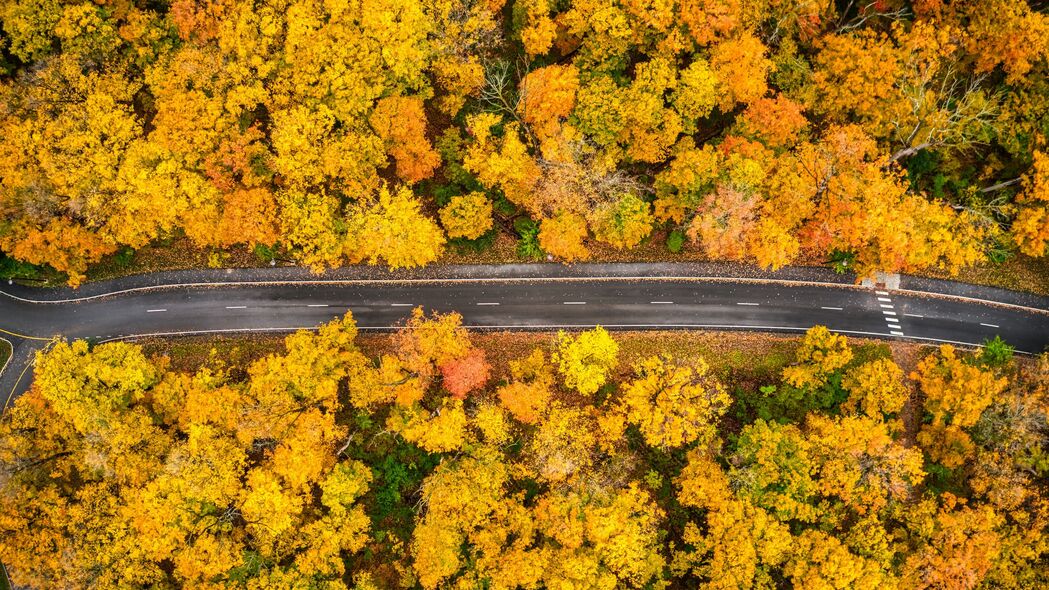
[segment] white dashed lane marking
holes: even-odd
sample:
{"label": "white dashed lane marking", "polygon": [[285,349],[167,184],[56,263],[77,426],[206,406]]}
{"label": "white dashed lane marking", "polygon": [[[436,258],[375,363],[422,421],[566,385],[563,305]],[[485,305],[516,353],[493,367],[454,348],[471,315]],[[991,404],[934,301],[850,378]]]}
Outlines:
{"label": "white dashed lane marking", "polygon": [[246,306],[227,306],[224,308],[229,309],[245,309],[248,307]]}
{"label": "white dashed lane marking", "polygon": [[145,311],[148,313],[156,313],[165,312],[168,310],[166,309],[149,309]]}
{"label": "white dashed lane marking", "polygon": [[584,305],[587,303],[585,302],[577,301],[573,301],[571,302],[563,302],[564,305]]}
{"label": "white dashed lane marking", "polygon": [[392,303],[391,306],[396,307],[409,307],[414,305],[410,303],[409,303]]}
{"label": "white dashed lane marking", "polygon": [[744,302],[737,302],[737,305],[746,306],[756,306],[760,305],[758,303]]}
{"label": "white dashed lane marking", "polygon": [[496,306],[501,305],[497,302],[480,302],[475,305],[479,306]]}
{"label": "white dashed lane marking", "polygon": [[308,304],[307,307],[316,308],[328,307],[328,305],[326,304]]}
{"label": "white dashed lane marking", "polygon": [[838,307],[826,306],[822,306],[821,309],[826,310],[842,311],[843,309],[844,308]]}
{"label": "white dashed lane marking", "polygon": [[662,304],[673,304],[673,302],[671,301],[652,301],[649,303],[655,305]]}
{"label": "white dashed lane marking", "polygon": [[984,323],[981,322],[980,325],[983,326],[994,328],[998,328],[1000,327],[999,325]]}

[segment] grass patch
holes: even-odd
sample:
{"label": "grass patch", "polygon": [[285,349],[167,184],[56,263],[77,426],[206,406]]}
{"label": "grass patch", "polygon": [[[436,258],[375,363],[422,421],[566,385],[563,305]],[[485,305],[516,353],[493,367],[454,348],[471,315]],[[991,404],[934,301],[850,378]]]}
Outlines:
{"label": "grass patch", "polygon": [[238,371],[244,371],[251,362],[268,354],[285,352],[284,335],[255,335],[249,334],[233,336],[197,336],[177,338],[151,338],[138,341],[147,356],[164,358],[168,362],[171,369],[184,372],[193,372],[202,367],[209,366],[221,366]]}
{"label": "grass patch", "polygon": [[8,342],[4,340],[0,340],[0,369],[2,369],[5,365],[13,352],[11,346]]}

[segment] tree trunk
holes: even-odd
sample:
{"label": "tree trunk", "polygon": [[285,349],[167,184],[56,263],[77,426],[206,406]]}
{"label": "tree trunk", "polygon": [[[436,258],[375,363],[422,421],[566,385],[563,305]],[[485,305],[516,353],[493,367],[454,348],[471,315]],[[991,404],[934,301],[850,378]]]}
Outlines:
{"label": "tree trunk", "polygon": [[1021,181],[1023,177],[1017,177],[1012,179],[998,183],[982,189],[980,189],[980,193],[987,193],[996,191],[1007,187],[1015,184]]}

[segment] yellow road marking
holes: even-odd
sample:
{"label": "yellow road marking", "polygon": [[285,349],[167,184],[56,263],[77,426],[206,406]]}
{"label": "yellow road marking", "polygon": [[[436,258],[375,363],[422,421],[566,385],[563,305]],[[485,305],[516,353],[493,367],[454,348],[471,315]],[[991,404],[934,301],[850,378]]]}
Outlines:
{"label": "yellow road marking", "polygon": [[18,384],[21,382],[29,368],[35,364],[35,357],[33,360],[27,363],[13,385],[11,390],[8,395],[2,410],[0,410],[0,414],[5,412],[18,387]]}
{"label": "yellow road marking", "polygon": [[[13,385],[5,400],[2,410],[0,410],[0,415],[4,414],[13,397],[16,390],[29,369],[35,365],[36,357],[34,353],[32,357],[26,364]],[[43,352],[47,352],[53,345],[55,341],[54,339],[40,339],[43,340],[47,340],[50,342],[41,349]],[[12,346],[12,358],[14,355],[14,350]]]}
{"label": "yellow road marking", "polygon": [[7,330],[0,328],[0,333],[7,334],[16,337],[29,340],[44,341],[49,341],[53,339],[53,337],[40,337],[27,335]]}

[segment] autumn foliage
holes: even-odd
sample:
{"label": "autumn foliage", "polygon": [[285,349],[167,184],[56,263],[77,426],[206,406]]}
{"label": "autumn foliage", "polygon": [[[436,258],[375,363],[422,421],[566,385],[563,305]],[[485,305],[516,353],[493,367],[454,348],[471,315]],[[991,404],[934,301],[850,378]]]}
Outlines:
{"label": "autumn foliage", "polygon": [[[845,256],[857,274],[934,269],[951,272],[1016,253],[1044,257],[1049,239],[1045,113],[1049,108],[1049,18],[1035,3],[1019,0],[831,2],[827,0],[641,2],[573,0],[376,0],[364,3],[277,0],[149,3],[4,0],[0,5],[4,53],[0,68],[0,250],[6,256],[63,274],[76,286],[93,265],[114,254],[175,242],[215,255],[260,246],[318,271],[343,264],[425,265],[442,256],[445,238],[485,247],[494,230],[522,240],[521,253],[569,262],[586,259],[601,248],[634,249],[651,235],[687,235],[696,256],[749,262],[775,269],[802,259]],[[542,226],[541,234],[513,231],[528,219]]]}
{"label": "autumn foliage", "polygon": [[1044,432],[1049,387],[1049,358],[1002,360],[945,346],[925,349],[908,377],[882,344],[851,342],[818,326],[797,343],[796,361],[777,375],[664,351],[618,368],[619,345],[604,329],[550,336],[547,344],[496,368],[455,314],[426,314],[419,308],[395,335],[361,345],[352,315],[286,338],[282,349],[240,366],[226,364],[215,351],[191,372],[170,369],[168,357],[148,357],[137,344],[56,341],[38,357],[34,386],[11,405],[0,423],[0,558],[19,587],[396,588],[501,587],[895,588],[1034,588],[1049,582],[1045,486],[1049,463]]}

